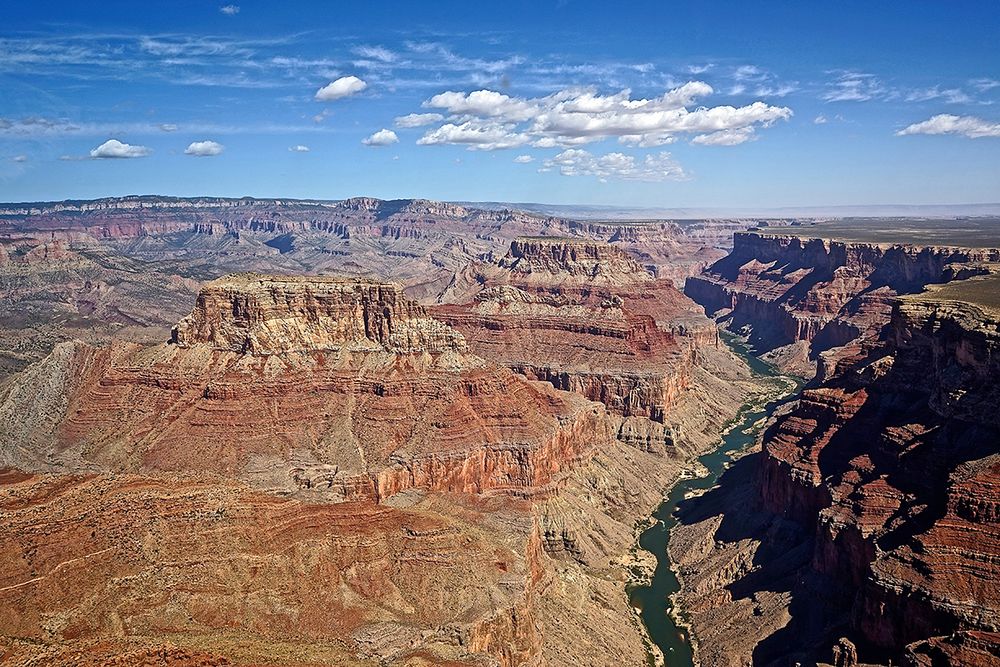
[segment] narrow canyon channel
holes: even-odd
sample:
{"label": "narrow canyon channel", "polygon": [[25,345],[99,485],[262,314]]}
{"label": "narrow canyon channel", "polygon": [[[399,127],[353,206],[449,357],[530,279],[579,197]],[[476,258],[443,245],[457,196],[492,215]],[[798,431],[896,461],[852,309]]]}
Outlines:
{"label": "narrow canyon channel", "polygon": [[[671,531],[677,523],[678,506],[687,498],[712,488],[735,455],[754,444],[774,410],[802,386],[798,378],[782,374],[773,366],[754,356],[749,347],[738,338],[723,332],[724,339],[731,349],[747,363],[766,391],[752,397],[728,426],[716,449],[700,457],[700,476],[682,478],[670,490],[651,518],[651,525],[639,535],[638,545],[657,558],[657,565],[649,582],[631,586],[628,592],[632,606],[638,611],[651,640],[663,655],[666,667],[690,667],[694,665],[691,640],[683,620],[683,609],[674,609],[673,595],[679,591],[680,585],[667,549]],[[649,658],[650,665],[658,664],[656,651],[651,651]]]}

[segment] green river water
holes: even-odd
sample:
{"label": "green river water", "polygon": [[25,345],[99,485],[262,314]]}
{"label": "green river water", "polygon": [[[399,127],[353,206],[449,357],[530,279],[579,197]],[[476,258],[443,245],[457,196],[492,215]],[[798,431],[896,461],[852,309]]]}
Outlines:
{"label": "green river water", "polygon": [[[683,610],[674,610],[671,596],[679,590],[679,583],[669,558],[667,548],[671,530],[677,523],[676,515],[679,504],[692,494],[712,488],[733,457],[756,441],[767,419],[784,399],[798,390],[800,386],[798,379],[781,374],[776,368],[754,356],[746,345],[731,335],[724,335],[725,341],[750,367],[754,375],[769,390],[763,395],[759,395],[743,407],[728,428],[716,449],[698,459],[708,472],[704,476],[678,480],[652,516],[653,524],[641,534],[638,541],[640,547],[656,556],[657,565],[649,584],[631,586],[628,592],[632,606],[638,610],[651,640],[663,653],[667,667],[691,667],[693,663],[691,641],[683,622]],[[649,660],[651,665],[656,664],[651,653]]]}

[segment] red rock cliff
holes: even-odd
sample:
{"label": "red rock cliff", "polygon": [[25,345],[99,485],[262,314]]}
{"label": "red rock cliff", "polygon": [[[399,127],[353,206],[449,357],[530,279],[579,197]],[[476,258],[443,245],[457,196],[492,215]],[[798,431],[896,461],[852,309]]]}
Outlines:
{"label": "red rock cliff", "polygon": [[688,279],[684,292],[710,312],[722,312],[732,329],[748,329],[757,348],[765,352],[801,341],[809,343],[811,359],[818,359],[822,352],[843,347],[822,360],[818,370],[821,377],[831,373],[840,358],[850,357],[868,341],[876,337],[889,318],[894,295],[918,292],[926,285],[987,272],[983,265],[1000,261],[999,250],[846,242],[753,232],[735,233],[733,251],[697,276]]}
{"label": "red rock cliff", "polygon": [[994,632],[1000,623],[1000,393],[995,382],[1000,373],[1000,319],[968,303],[909,297],[898,303],[887,330],[885,348],[835,379],[804,392],[796,408],[778,421],[765,437],[761,492],[766,508],[797,520],[816,533],[812,569],[856,593],[845,600],[851,606],[850,625],[863,659],[917,659],[930,642],[942,650],[952,644],[934,639],[954,633]]}

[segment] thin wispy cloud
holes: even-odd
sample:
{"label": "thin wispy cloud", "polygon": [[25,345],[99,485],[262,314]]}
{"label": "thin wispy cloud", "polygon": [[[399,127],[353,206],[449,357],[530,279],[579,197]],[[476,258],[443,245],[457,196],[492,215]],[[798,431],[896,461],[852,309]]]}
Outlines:
{"label": "thin wispy cloud", "polygon": [[596,155],[582,149],[568,149],[543,162],[542,172],[555,170],[563,176],[586,176],[595,177],[600,181],[621,180],[655,182],[687,180],[688,176],[680,165],[666,152],[639,158],[619,152]]}
{"label": "thin wispy cloud", "polygon": [[872,100],[888,94],[888,89],[878,77],[870,73],[851,71],[830,72],[835,75],[834,79],[827,84],[825,92],[821,95],[822,99],[828,102],[862,102]]}

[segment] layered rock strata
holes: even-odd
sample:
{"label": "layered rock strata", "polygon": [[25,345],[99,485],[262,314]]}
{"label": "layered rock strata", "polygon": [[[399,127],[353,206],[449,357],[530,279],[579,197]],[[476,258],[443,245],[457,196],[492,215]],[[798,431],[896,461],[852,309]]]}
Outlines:
{"label": "layered rock strata", "polygon": [[701,659],[717,664],[742,664],[749,654],[756,664],[829,662],[833,664],[990,665],[1000,654],[996,631],[1000,624],[1000,526],[995,508],[1000,490],[1000,396],[994,386],[1000,342],[1000,319],[973,303],[938,299],[933,292],[899,300],[883,333],[884,343],[834,377],[802,392],[765,433],[762,452],[743,459],[722,478],[720,487],[682,507],[682,521],[671,542],[671,554],[680,564],[685,609],[691,614]]}
{"label": "layered rock strata", "polygon": [[480,266],[445,294],[457,303],[434,307],[433,314],[461,332],[478,355],[498,361],[529,378],[546,381],[561,389],[572,391],[605,404],[610,411],[625,417],[641,416],[661,422],[690,382],[698,347],[718,346],[716,328],[668,281],[655,279],[640,265],[613,245],[560,239],[522,239],[512,244],[509,253],[495,265]]}
{"label": "layered rock strata", "polygon": [[1000,251],[993,249],[879,244],[807,238],[756,231],[735,234],[733,251],[697,276],[688,279],[684,292],[711,312],[720,314],[732,329],[746,329],[758,350],[771,354],[783,366],[802,374],[826,376],[836,372],[837,364],[861,357],[888,321],[895,295],[920,292],[927,283],[939,283],[986,273],[990,264],[1000,262]]}
{"label": "layered rock strata", "polygon": [[798,407],[775,425],[765,441],[761,494],[768,509],[791,517],[816,533],[811,569],[856,588],[850,626],[862,646],[898,659],[902,646],[959,631],[995,631],[1000,625],[1000,514],[1000,421],[997,417],[1000,394],[993,381],[999,374],[1000,323],[971,304],[910,299],[900,302],[894,313],[884,354],[857,367],[838,381],[804,392]]}
{"label": "layered rock strata", "polygon": [[466,353],[462,335],[433,319],[390,284],[340,280],[270,278],[250,275],[221,279],[203,288],[194,312],[174,329],[174,342],[152,347],[122,344],[99,348],[73,343],[61,345],[49,359],[8,384],[3,391],[0,422],[7,434],[2,451],[5,464],[34,470],[207,471],[244,478],[269,488],[306,488],[330,497],[381,499],[415,486],[444,491],[534,493],[556,482],[566,469],[612,436],[601,406],[524,379],[509,370]]}

